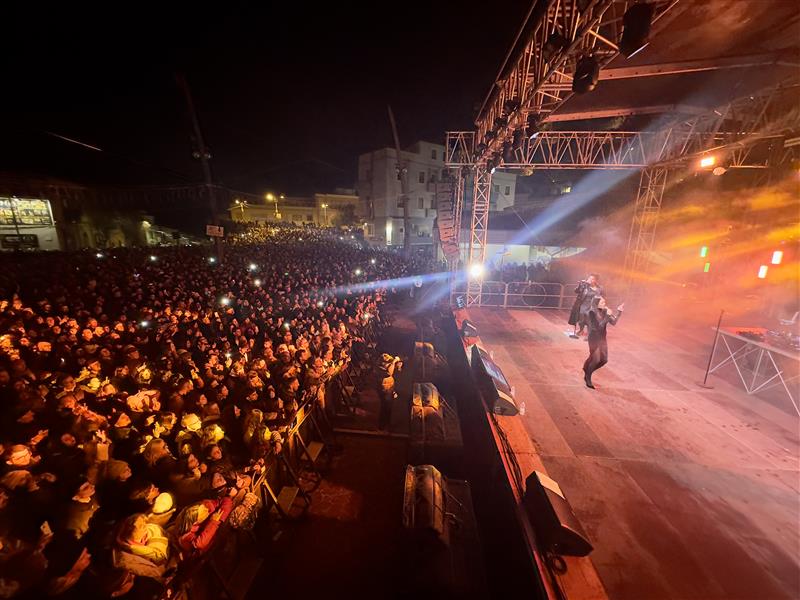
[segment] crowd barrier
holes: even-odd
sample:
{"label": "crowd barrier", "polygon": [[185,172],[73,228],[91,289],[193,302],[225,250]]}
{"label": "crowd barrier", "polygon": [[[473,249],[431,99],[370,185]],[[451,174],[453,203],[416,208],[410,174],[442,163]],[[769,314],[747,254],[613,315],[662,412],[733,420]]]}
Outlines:
{"label": "crowd barrier", "polygon": [[[235,529],[226,521],[217,532],[212,547],[200,557],[190,557],[180,562],[175,575],[166,582],[159,600],[204,600],[214,598],[238,599],[243,597],[263,563],[264,544],[273,536],[269,529],[274,521],[293,519],[305,513],[311,502],[311,493],[322,480],[322,470],[320,463],[325,453],[330,460],[332,449],[336,444],[334,429],[330,420],[335,404],[344,410],[354,410],[357,401],[356,378],[371,371],[361,365],[363,357],[354,356],[352,360],[341,367],[325,383],[325,407],[318,400],[318,390],[305,390],[294,418],[283,433],[284,440],[280,453],[270,452],[264,459],[263,465],[252,474],[252,482],[248,490],[259,498],[259,506],[254,529],[248,530]],[[377,334],[376,327],[365,327],[364,345],[373,344]],[[237,497],[237,505],[241,502],[244,492]],[[303,505],[295,506],[298,499],[302,500]]]}
{"label": "crowd barrier", "polygon": [[[479,284],[478,301],[477,306],[507,308],[569,309],[574,301],[574,293],[568,286],[558,283],[528,281],[518,282],[483,281]],[[457,297],[466,295],[466,283],[461,283],[451,291],[451,305],[457,305]]]}

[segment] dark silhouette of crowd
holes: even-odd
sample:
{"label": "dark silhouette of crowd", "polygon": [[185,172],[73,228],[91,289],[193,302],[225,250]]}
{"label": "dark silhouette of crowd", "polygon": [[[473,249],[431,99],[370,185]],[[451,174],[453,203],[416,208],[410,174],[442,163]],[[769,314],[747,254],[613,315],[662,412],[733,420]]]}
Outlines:
{"label": "dark silhouette of crowd", "polygon": [[175,572],[179,561],[206,552],[220,524],[255,503],[247,489],[260,466],[281,450],[287,428],[301,403],[307,400],[329,408],[326,382],[348,363],[369,328],[378,323],[394,290],[378,288],[368,283],[407,276],[422,269],[395,254],[367,249],[356,241],[314,227],[273,226],[248,229],[226,246],[223,259],[216,258],[211,247],[185,247],[21,254],[3,257],[0,273],[0,451],[4,460],[0,482],[0,598],[118,597],[146,581],[163,586]]}

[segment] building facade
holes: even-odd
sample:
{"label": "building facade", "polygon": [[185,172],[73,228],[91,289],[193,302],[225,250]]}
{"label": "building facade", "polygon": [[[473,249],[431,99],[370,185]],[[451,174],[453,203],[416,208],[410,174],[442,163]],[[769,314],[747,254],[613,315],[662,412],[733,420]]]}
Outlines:
{"label": "building facade", "polygon": [[352,190],[338,190],[334,193],[318,193],[311,197],[276,196],[274,201],[260,200],[251,197],[246,201],[235,199],[228,209],[231,220],[238,222],[287,222],[299,224],[312,223],[319,226],[353,225],[362,223],[357,215],[359,199]]}
{"label": "building facade", "polygon": [[[398,246],[403,244],[404,237],[402,191],[397,169],[397,154],[394,148],[383,148],[360,155],[358,166],[358,184],[359,214],[367,224],[367,235],[372,242],[389,246]],[[444,155],[445,149],[443,145],[419,141],[401,153],[401,161],[407,166],[409,208],[412,246],[431,246],[434,241],[433,231],[436,214],[436,184],[440,182],[445,174]],[[490,205],[490,211],[502,211],[514,204],[516,178],[514,174],[497,172],[494,176]],[[470,182],[468,182],[467,206],[471,204]]]}

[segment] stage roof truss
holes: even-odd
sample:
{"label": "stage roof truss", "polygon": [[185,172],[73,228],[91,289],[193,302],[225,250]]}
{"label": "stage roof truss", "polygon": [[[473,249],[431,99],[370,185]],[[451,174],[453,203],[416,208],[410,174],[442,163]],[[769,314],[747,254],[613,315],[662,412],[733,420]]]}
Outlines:
{"label": "stage roof truss", "polygon": [[[525,126],[529,115],[534,114],[543,122],[571,96],[572,73],[578,60],[585,56],[593,56],[602,68],[618,55],[616,40],[620,39],[622,31],[622,17],[630,3],[613,0],[552,0],[534,4],[528,19],[534,24],[527,31],[523,28],[515,44],[516,50],[503,65],[494,86],[485,100],[476,121],[477,138],[482,141],[490,131],[496,136],[487,142],[487,148],[476,160],[482,161],[502,147],[503,142],[510,138],[514,130]],[[678,4],[678,0],[661,0],[654,2],[653,35],[657,29],[663,16]],[[548,42],[554,34],[566,39],[566,46],[552,51]],[[517,106],[509,110],[509,102]],[[498,126],[498,119],[507,124]]]}

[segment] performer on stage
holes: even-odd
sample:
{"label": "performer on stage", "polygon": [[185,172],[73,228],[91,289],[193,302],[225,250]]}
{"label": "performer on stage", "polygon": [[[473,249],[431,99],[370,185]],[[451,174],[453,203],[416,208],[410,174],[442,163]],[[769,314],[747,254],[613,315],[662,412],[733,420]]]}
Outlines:
{"label": "performer on stage", "polygon": [[589,274],[587,278],[579,283],[575,290],[576,298],[571,311],[568,323],[574,326],[574,330],[570,337],[577,340],[583,332],[584,328],[588,326],[588,313],[591,307],[593,298],[603,296],[603,289],[599,284],[597,274]]}
{"label": "performer on stage", "polygon": [[597,295],[592,302],[592,307],[588,313],[588,331],[589,356],[583,365],[585,385],[593,390],[592,377],[593,372],[605,365],[608,360],[608,348],[606,336],[606,329],[608,324],[615,325],[623,312],[624,303],[618,307],[616,316],[608,312],[605,298]]}

